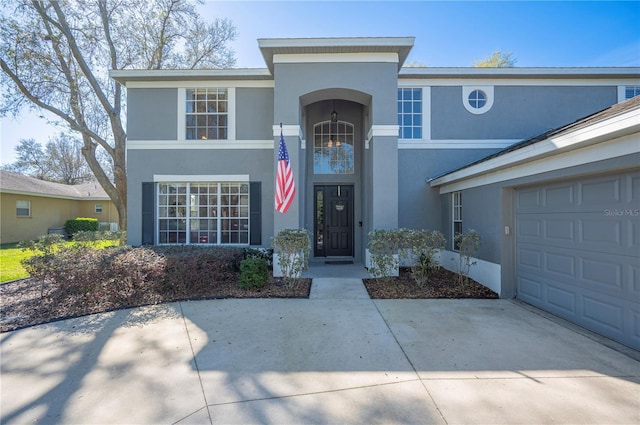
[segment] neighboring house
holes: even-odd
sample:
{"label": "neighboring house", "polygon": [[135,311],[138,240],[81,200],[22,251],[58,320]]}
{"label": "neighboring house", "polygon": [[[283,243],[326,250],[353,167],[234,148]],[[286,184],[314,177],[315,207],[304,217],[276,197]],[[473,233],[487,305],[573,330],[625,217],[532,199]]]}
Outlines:
{"label": "neighboring house", "polygon": [[58,229],[62,228],[66,220],[81,217],[96,218],[101,224],[101,228],[108,230],[117,230],[118,214],[113,203],[98,183],[90,183],[79,185],[67,185],[45,181],[6,171],[0,171],[0,202],[1,206],[0,239],[1,243],[9,243],[34,239],[48,233],[50,229]]}
{"label": "neighboring house", "polygon": [[[453,229],[476,228],[483,238],[475,277],[504,297],[516,296],[534,303],[525,293],[522,245],[527,240],[518,226],[526,212],[513,206],[521,183],[542,190],[555,179],[579,178],[571,194],[577,197],[583,181],[593,182],[610,173],[637,185],[638,144],[637,119],[620,123],[624,130],[591,121],[557,130],[565,137],[558,140],[551,131],[608,108],[640,93],[640,68],[401,68],[415,41],[410,37],[392,38],[258,39],[266,69],[194,70],[135,70],[111,71],[112,78],[127,86],[128,119],[128,239],[130,244],[220,244],[270,246],[272,236],[283,228],[307,228],[313,235],[313,258],[344,257],[363,262],[369,230],[401,227],[439,229],[448,237],[448,249],[441,257],[445,265],[455,254],[452,244]],[[626,293],[634,293],[635,305],[606,313],[600,322],[625,328],[617,333],[600,331],[629,345],[640,347],[640,312],[637,308],[638,267],[624,274]],[[275,167],[281,130],[287,145],[297,189],[291,208],[284,215],[274,210]],[[631,217],[632,224],[620,229],[631,257],[637,253],[639,224]],[[608,139],[630,138],[623,149],[605,149]],[[638,191],[625,183],[629,203],[637,203]],[[634,101],[625,105],[623,115],[637,112]],[[591,237],[605,239],[607,223]],[[607,255],[611,247],[604,243],[593,245]],[[604,151],[588,155],[582,148],[596,149],[601,145]],[[537,304],[555,312],[552,300]],[[634,260],[624,257],[620,266],[627,269]],[[624,323],[608,317],[617,313],[626,317]]]}

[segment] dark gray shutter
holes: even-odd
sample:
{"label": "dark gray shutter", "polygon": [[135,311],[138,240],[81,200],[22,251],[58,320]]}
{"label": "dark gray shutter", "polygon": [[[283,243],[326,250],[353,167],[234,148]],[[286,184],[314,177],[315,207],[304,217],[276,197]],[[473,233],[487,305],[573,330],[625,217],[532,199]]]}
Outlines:
{"label": "dark gray shutter", "polygon": [[261,245],[262,224],[261,219],[261,182],[250,182],[250,245]]}
{"label": "dark gray shutter", "polygon": [[155,228],[154,223],[155,225],[155,184],[152,182],[142,182],[142,245],[154,245]]}

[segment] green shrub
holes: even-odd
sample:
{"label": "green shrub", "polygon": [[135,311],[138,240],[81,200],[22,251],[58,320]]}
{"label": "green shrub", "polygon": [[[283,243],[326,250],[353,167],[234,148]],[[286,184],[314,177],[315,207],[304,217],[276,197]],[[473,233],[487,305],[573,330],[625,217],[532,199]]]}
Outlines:
{"label": "green shrub", "polygon": [[398,255],[400,246],[404,231],[400,229],[395,229],[387,230],[379,229],[369,232],[368,237],[368,247],[370,254],[370,266],[369,271],[373,277],[387,281],[389,277],[395,274],[394,272],[399,266],[396,255]]}
{"label": "green shrub", "polygon": [[244,289],[260,288],[264,286],[268,279],[268,271],[267,262],[261,258],[247,258],[241,261],[240,266],[239,286]]}
{"label": "green shrub", "polygon": [[244,248],[243,253],[243,258],[246,259],[251,258],[262,259],[266,262],[268,269],[273,269],[273,252],[274,252],[273,248]]}
{"label": "green shrub", "polygon": [[64,225],[64,228],[67,234],[72,237],[78,232],[82,231],[86,231],[97,232],[99,229],[99,224],[97,219],[91,218],[80,218],[67,220]]}
{"label": "green shrub", "polygon": [[404,230],[402,234],[401,251],[408,260],[411,268],[411,273],[413,278],[420,287],[423,287],[432,271],[439,266],[434,256],[446,245],[446,240],[443,234],[438,231],[432,231],[425,228],[420,230]]}
{"label": "green shrub", "polygon": [[475,230],[471,229],[464,233],[459,233],[455,235],[454,240],[455,244],[458,248],[459,254],[459,276],[458,283],[463,286],[469,281],[469,274],[471,266],[476,265],[477,261],[472,261],[481,244],[481,237]]}
{"label": "green shrub", "polygon": [[308,231],[304,229],[284,229],[275,236],[273,242],[273,246],[274,252],[278,254],[278,264],[282,272],[285,284],[288,290],[292,290],[296,286],[301,275],[308,267],[308,261],[311,243]]}

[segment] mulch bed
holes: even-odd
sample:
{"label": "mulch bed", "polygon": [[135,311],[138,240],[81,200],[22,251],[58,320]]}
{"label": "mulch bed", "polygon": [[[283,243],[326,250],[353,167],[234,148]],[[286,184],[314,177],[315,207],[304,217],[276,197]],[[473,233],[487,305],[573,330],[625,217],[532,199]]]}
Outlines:
{"label": "mulch bed", "polygon": [[458,274],[442,268],[433,271],[429,278],[429,280],[423,287],[419,287],[412,277],[409,269],[405,268],[400,268],[400,276],[391,278],[386,281],[382,279],[364,279],[365,285],[369,294],[372,299],[419,299],[442,298],[473,298],[492,299],[499,298],[497,293],[471,279],[463,285],[458,284]]}
{"label": "mulch bed", "polygon": [[[137,294],[135,302],[119,302],[101,297],[97,294],[72,294],[63,292],[53,285],[45,285],[42,298],[40,283],[30,279],[26,279],[0,284],[0,332],[5,332],[64,319],[120,309],[171,302],[189,300],[236,298],[308,298],[312,279],[301,279],[293,290],[288,290],[281,279],[271,277],[263,288],[248,290],[239,288],[236,276],[230,275],[228,279],[216,282],[188,297],[167,294],[147,293]],[[460,285],[457,280],[458,275],[443,268],[434,271],[430,277],[429,282],[421,288],[414,282],[409,269],[402,268],[399,276],[385,280],[371,279],[364,279],[365,286],[372,299],[417,299],[440,298],[499,298],[495,292],[470,279],[466,284]]]}
{"label": "mulch bed", "polygon": [[238,286],[237,279],[231,277],[227,280],[216,282],[188,298],[174,296],[170,294],[138,294],[136,303],[116,302],[102,298],[93,294],[72,294],[64,293],[51,285],[44,286],[44,296],[41,297],[41,284],[31,279],[26,279],[0,284],[0,332],[5,332],[64,319],[120,309],[171,302],[189,300],[236,298],[308,298],[311,285],[311,279],[300,279],[296,287],[292,290],[288,290],[281,279],[271,277],[264,287],[257,289],[242,289]]}

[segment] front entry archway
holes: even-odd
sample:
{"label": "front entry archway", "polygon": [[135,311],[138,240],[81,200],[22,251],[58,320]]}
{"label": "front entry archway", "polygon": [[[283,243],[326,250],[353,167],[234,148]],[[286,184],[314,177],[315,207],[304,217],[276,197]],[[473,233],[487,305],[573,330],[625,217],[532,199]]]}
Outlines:
{"label": "front entry archway", "polygon": [[316,185],[314,189],[315,216],[314,233],[314,257],[352,257],[354,253],[354,185]]}

